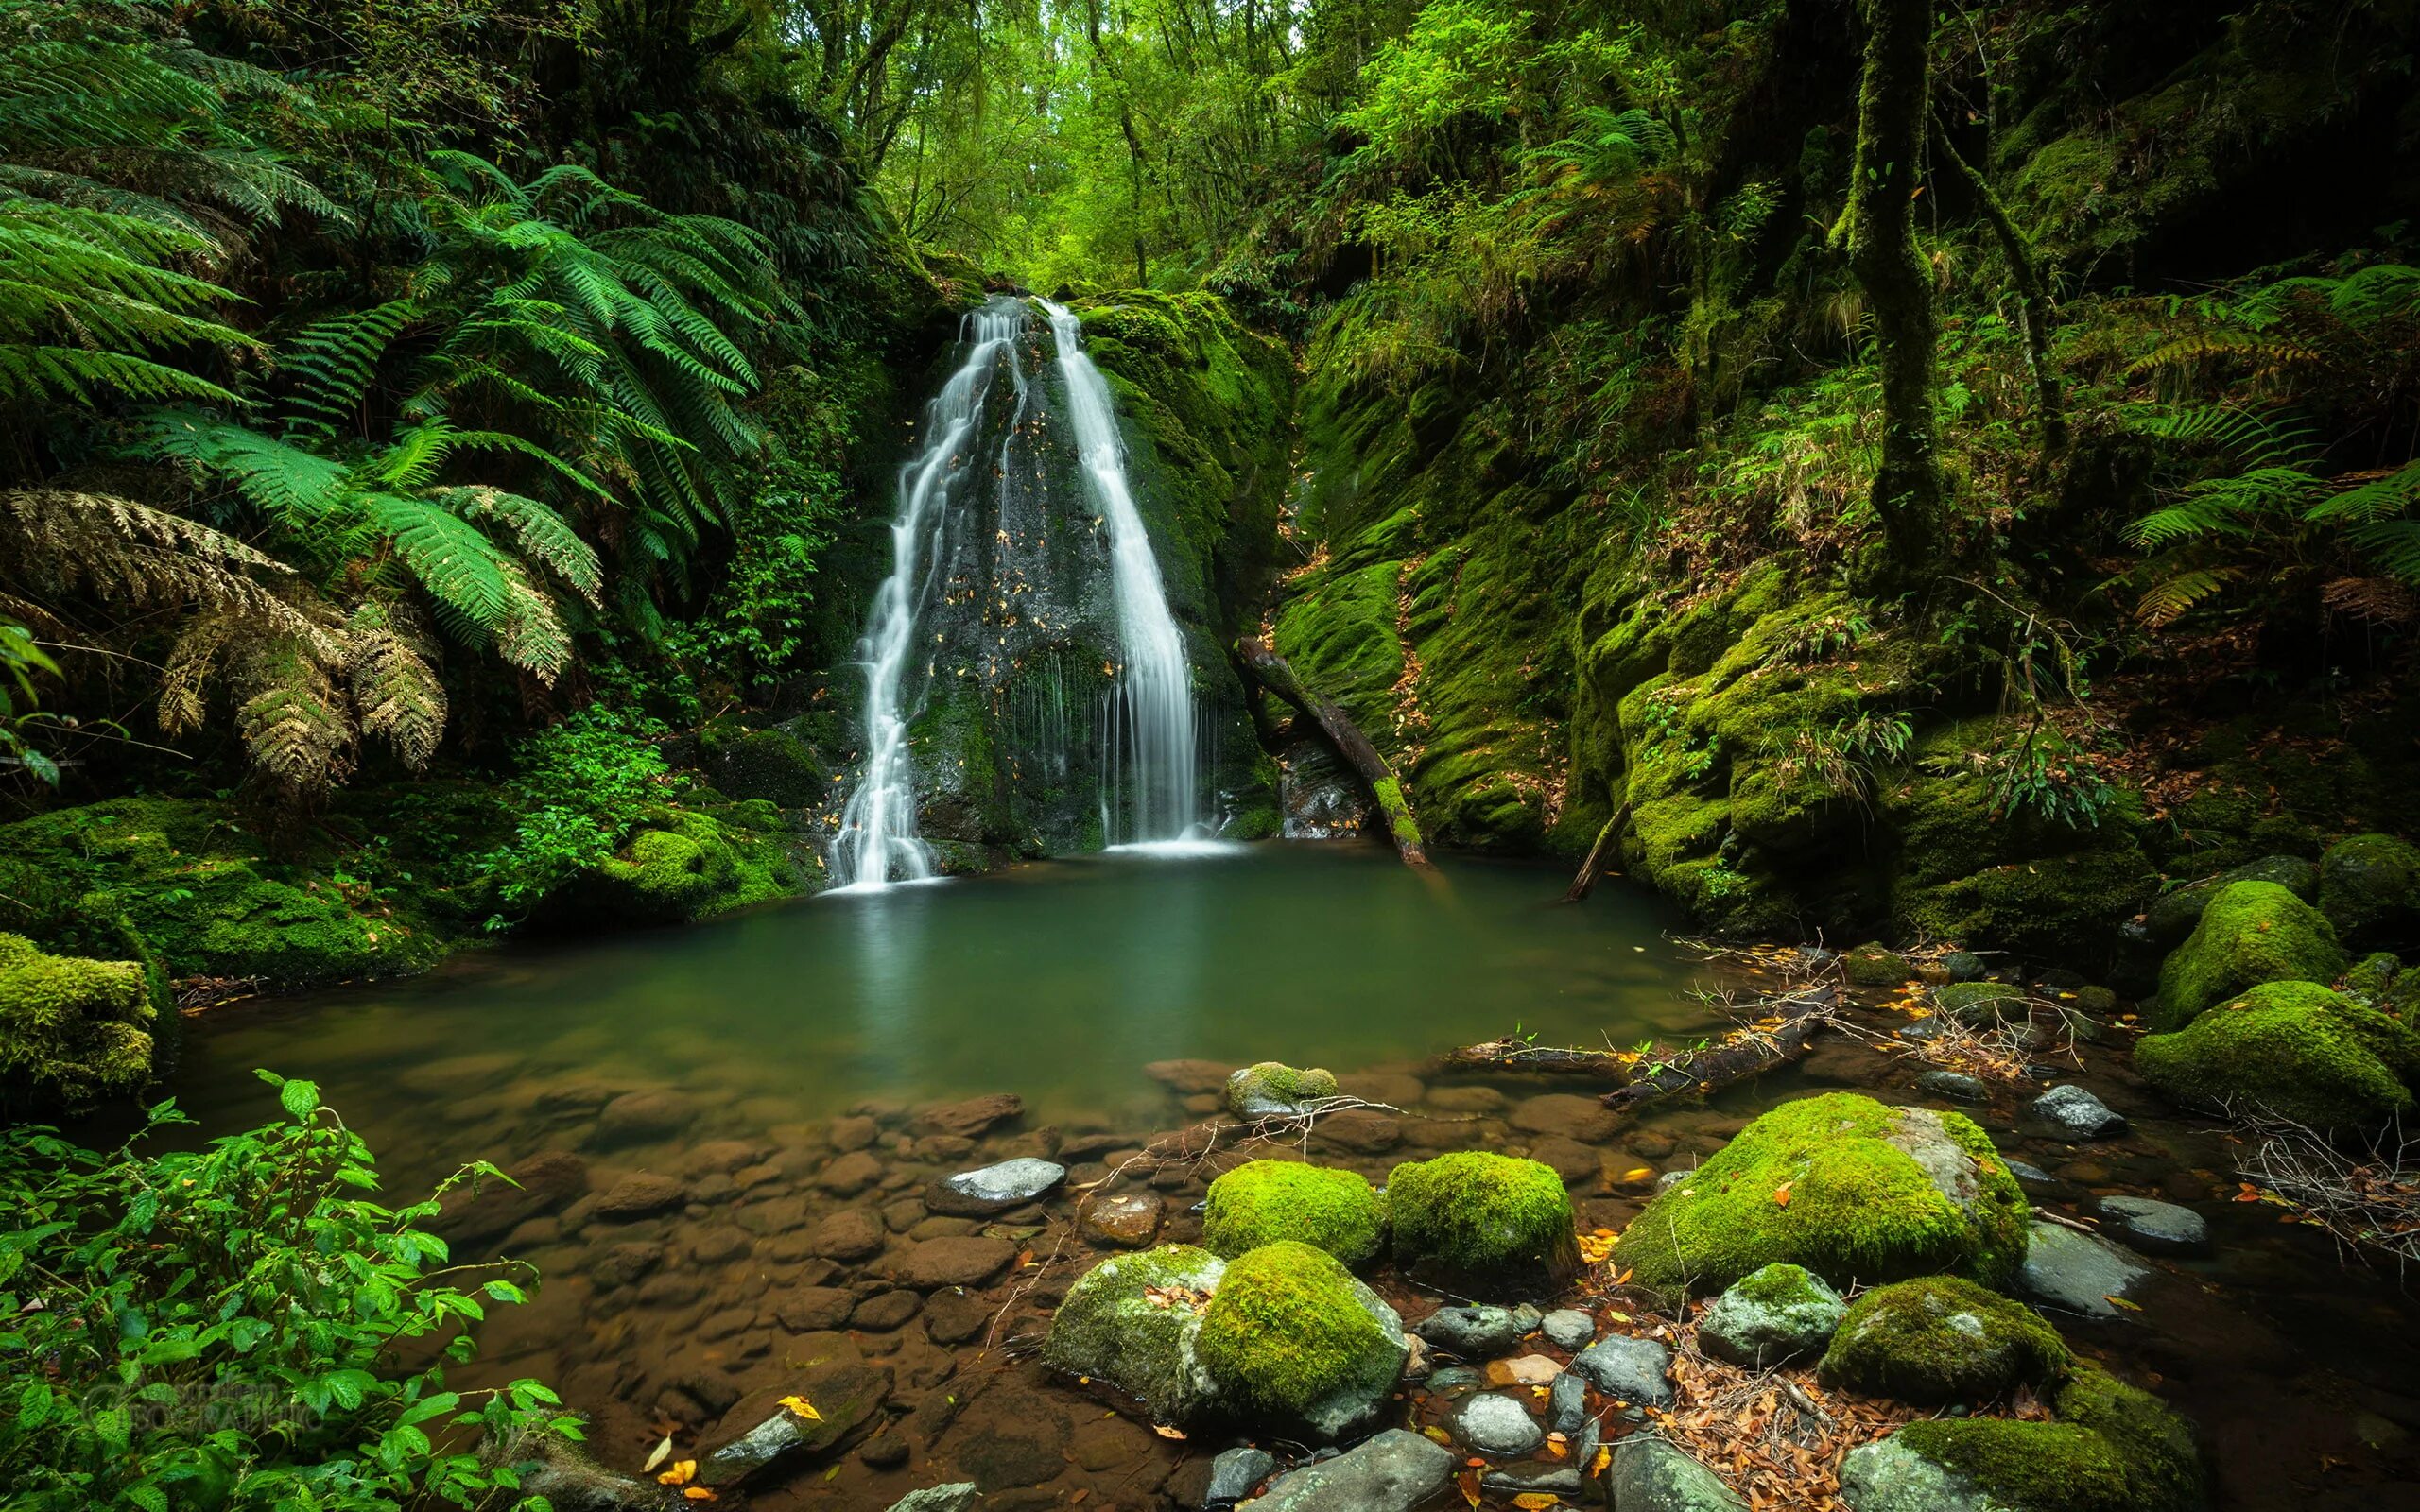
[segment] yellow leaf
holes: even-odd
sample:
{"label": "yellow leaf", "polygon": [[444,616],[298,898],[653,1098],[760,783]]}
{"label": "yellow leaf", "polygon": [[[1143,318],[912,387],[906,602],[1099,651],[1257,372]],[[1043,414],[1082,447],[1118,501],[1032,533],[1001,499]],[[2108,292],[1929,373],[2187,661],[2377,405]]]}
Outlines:
{"label": "yellow leaf", "polygon": [[1600,1476],[1610,1464],[1612,1450],[1610,1446],[1600,1445],[1591,1463],[1590,1472],[1591,1476]]}
{"label": "yellow leaf", "polygon": [[1542,1512],[1542,1509],[1551,1508],[1561,1504],[1559,1497],[1551,1493],[1532,1492],[1516,1495],[1512,1500],[1512,1505],[1526,1512]]}
{"label": "yellow leaf", "polygon": [[1156,1435],[1167,1439],[1183,1441],[1188,1436],[1184,1433],[1171,1426],[1155,1424],[1152,1429]]}
{"label": "yellow leaf", "polygon": [[716,1491],[701,1486],[691,1486],[683,1488],[683,1497],[693,1502],[710,1502],[717,1499]]}
{"label": "yellow leaf", "polygon": [[793,1394],[779,1399],[779,1404],[787,1409],[799,1418],[807,1421],[821,1421],[821,1415],[806,1399]]}
{"label": "yellow leaf", "polygon": [[2118,1307],[2128,1311],[2139,1313],[2143,1311],[2140,1305],[2124,1297],[2114,1296],[2104,1296],[2103,1299]]}
{"label": "yellow leaf", "polygon": [[653,1472],[670,1454],[674,1446],[673,1437],[667,1434],[655,1448],[647,1462],[643,1467],[643,1472]]}
{"label": "yellow leaf", "polygon": [[675,1461],[671,1466],[657,1476],[659,1484],[668,1486],[683,1486],[695,1478],[698,1463],[693,1460]]}

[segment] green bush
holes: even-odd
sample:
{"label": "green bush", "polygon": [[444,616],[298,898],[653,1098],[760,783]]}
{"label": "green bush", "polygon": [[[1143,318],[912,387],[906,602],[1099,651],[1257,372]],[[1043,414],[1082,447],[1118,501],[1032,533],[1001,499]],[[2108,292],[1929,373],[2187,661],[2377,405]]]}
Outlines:
{"label": "green bush", "polygon": [[493,885],[498,902],[525,912],[570,879],[608,859],[651,807],[663,801],[669,780],[666,764],[652,740],[663,731],[654,720],[593,704],[521,744],[516,752],[518,773],[510,786],[522,813],[510,840],[483,858],[479,869]]}
{"label": "green bush", "polygon": [[[321,1106],[314,1084],[266,1074],[291,1121],[215,1141],[204,1151],[91,1153],[41,1127],[0,1135],[0,1199],[12,1219],[0,1241],[0,1441],[12,1512],[84,1512],[88,1509],[342,1512],[416,1505],[525,1507],[517,1468],[483,1447],[580,1436],[550,1390],[530,1380],[483,1393],[445,1390],[442,1365],[469,1358],[480,1297],[448,1285],[445,1244],[416,1227],[439,1211],[434,1198],[391,1211],[357,1194],[376,1189],[370,1150]],[[162,1102],[137,1139],[187,1120]],[[480,1287],[488,1300],[521,1301],[512,1282],[496,1277]],[[406,1344],[421,1366],[397,1365],[395,1347]],[[480,1164],[447,1180],[443,1189],[493,1168]]]}

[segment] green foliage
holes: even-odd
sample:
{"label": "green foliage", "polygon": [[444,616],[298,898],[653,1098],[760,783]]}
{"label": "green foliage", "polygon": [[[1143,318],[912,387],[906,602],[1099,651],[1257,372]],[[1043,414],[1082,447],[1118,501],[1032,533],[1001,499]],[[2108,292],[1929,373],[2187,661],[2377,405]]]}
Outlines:
{"label": "green foliage", "polygon": [[[319,1100],[315,1086],[266,1074],[289,1121],[216,1141],[201,1152],[83,1151],[39,1127],[0,1134],[0,1189],[15,1220],[0,1246],[0,1462],[8,1465],[13,1504],[33,1512],[83,1512],[84,1508],[378,1509],[408,1504],[536,1506],[495,1447],[579,1435],[548,1388],[529,1380],[478,1394],[445,1390],[443,1365],[467,1359],[485,1301],[519,1302],[520,1289],[499,1275],[470,1293],[448,1283],[445,1245],[417,1227],[438,1211],[434,1199],[390,1210],[360,1194],[377,1187],[370,1151]],[[189,1122],[162,1103],[139,1138]],[[501,1177],[482,1164],[446,1181],[440,1192],[475,1174]],[[398,1361],[403,1343],[422,1365]]]}
{"label": "green foliage", "polygon": [[611,857],[626,836],[668,794],[668,769],[654,741],[664,730],[656,722],[599,702],[523,742],[516,751],[516,774],[510,788],[521,814],[510,840],[480,860],[477,870],[492,883],[499,903],[525,912],[571,878]]}

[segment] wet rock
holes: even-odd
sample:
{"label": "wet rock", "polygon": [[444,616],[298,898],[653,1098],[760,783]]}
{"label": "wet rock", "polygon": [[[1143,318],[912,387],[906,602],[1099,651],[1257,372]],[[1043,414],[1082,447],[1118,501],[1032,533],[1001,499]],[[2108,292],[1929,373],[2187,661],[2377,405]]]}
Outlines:
{"label": "wet rock", "polygon": [[685,1096],[666,1091],[653,1090],[628,1092],[606,1103],[598,1113],[595,1140],[601,1144],[639,1143],[665,1139],[683,1131],[695,1120],[697,1108]]}
{"label": "wet rock", "polygon": [[2072,1366],[2072,1356],[2055,1331],[2029,1307],[1962,1278],[1935,1276],[1893,1283],[1863,1293],[1841,1323],[1820,1367],[1825,1383],[1927,1406],[1998,1400],[2022,1383],[2044,1389],[2055,1386]]}
{"label": "wet rock", "polygon": [[1634,1405],[1666,1406],[1674,1399],[1668,1377],[1670,1353],[1661,1343],[1616,1334],[1596,1342],[1574,1358],[1573,1366],[1608,1397]]}
{"label": "wet rock", "polygon": [[1165,1198],[1150,1194],[1095,1194],[1086,1201],[1079,1216],[1079,1232],[1083,1239],[1096,1246],[1128,1248],[1147,1248],[1157,1235],[1166,1208]]}
{"label": "wet rock", "polygon": [[1022,1098],[1012,1093],[995,1093],[932,1108],[918,1114],[911,1127],[920,1134],[977,1139],[996,1125],[1021,1118],[1026,1110]]}
{"label": "wet rock", "polygon": [[1374,1109],[1349,1108],[1321,1116],[1315,1127],[1313,1143],[1323,1148],[1359,1154],[1377,1154],[1395,1148],[1403,1140],[1402,1125],[1398,1119]]}
{"label": "wet rock", "polygon": [[636,1294],[638,1301],[645,1306],[663,1308],[686,1306],[702,1297],[706,1288],[705,1280],[691,1271],[659,1271],[642,1281]]}
{"label": "wet rock", "polygon": [[1000,1504],[997,1493],[1015,1487],[1035,1487],[1057,1477],[1063,1469],[1072,1435],[1068,1417],[1046,1400],[1029,1394],[994,1393],[978,1398],[953,1426],[946,1448],[959,1469],[987,1494],[986,1507]]}
{"label": "wet rock", "polygon": [[1432,1394],[1442,1395],[1473,1387],[1485,1383],[1486,1378],[1484,1371],[1475,1366],[1456,1366],[1432,1370],[1426,1377],[1426,1385]]}
{"label": "wet rock", "polygon": [[2091,1316],[2114,1319],[2123,1314],[2111,1298],[2128,1299],[2152,1274],[2109,1241],[2038,1220],[2031,1226],[2029,1248],[2018,1278],[2021,1290],[2046,1304]]}
{"label": "wet rock", "polygon": [[1942,957],[1940,963],[1950,982],[1961,983],[1980,980],[1988,971],[1987,963],[1980,956],[1969,952],[1954,951]]}
{"label": "wet rock", "polygon": [[652,1242],[629,1242],[610,1246],[596,1255],[589,1266],[590,1275],[600,1287],[609,1288],[633,1283],[654,1269],[665,1258],[665,1246]]}
{"label": "wet rock", "polygon": [[1015,1259],[1016,1247],[1004,1240],[978,1236],[936,1239],[910,1244],[877,1262],[875,1271],[890,1280],[919,1291],[929,1291],[951,1285],[979,1285],[999,1273]]}
{"label": "wet rock", "polygon": [[853,1195],[878,1181],[884,1174],[884,1165],[873,1156],[863,1149],[839,1156],[827,1164],[815,1177],[814,1184],[823,1190],[843,1197]]}
{"label": "wet rock", "polygon": [[888,1241],[886,1228],[866,1211],[852,1208],[840,1210],[828,1215],[807,1232],[807,1254],[847,1262],[859,1262],[881,1252]]}
{"label": "wet rock", "polygon": [[903,1233],[910,1231],[927,1216],[927,1211],[919,1197],[904,1197],[885,1204],[880,1211],[884,1225],[890,1231]]}
{"label": "wet rock", "polygon": [[1495,1113],[1504,1108],[1509,1101],[1499,1089],[1483,1086],[1461,1086],[1430,1089],[1426,1095],[1426,1107],[1440,1112],[1472,1114]]}
{"label": "wet rock", "polygon": [[498,1462],[519,1465],[521,1497],[544,1497],[556,1512],[664,1512],[666,1494],[662,1486],[601,1468],[579,1447],[561,1438],[533,1437],[498,1455]]}
{"label": "wet rock", "polygon": [[1510,1117],[1512,1127],[1535,1134],[1559,1136],[1588,1143],[1601,1143],[1610,1140],[1620,1128],[1620,1117],[1595,1097],[1570,1093],[1546,1093],[1527,1098],[1515,1105]]}
{"label": "wet rock", "polygon": [[1255,1119],[1272,1116],[1295,1116],[1306,1110],[1309,1106],[1340,1095],[1336,1076],[1322,1068],[1294,1068],[1276,1061],[1264,1061],[1235,1071],[1225,1082],[1224,1092],[1227,1108],[1238,1118]]}
{"label": "wet rock", "polygon": [[849,1317],[850,1326],[871,1332],[886,1332],[902,1327],[918,1313],[922,1301],[917,1293],[904,1289],[879,1292],[858,1303]]}
{"label": "wet rock", "polygon": [[1342,1093],[1398,1109],[1407,1109],[1421,1102],[1426,1094],[1426,1086],[1418,1077],[1404,1073],[1364,1072],[1338,1077]]}
{"label": "wet rock", "polygon": [[833,1331],[844,1327],[856,1306],[856,1299],[854,1294],[844,1289],[815,1286],[801,1289],[775,1303],[774,1315],[784,1329],[802,1333]]}
{"label": "wet rock", "polygon": [[879,1125],[873,1118],[861,1115],[849,1115],[833,1121],[827,1129],[827,1139],[834,1151],[844,1154],[862,1150],[873,1144],[880,1132]]}
{"label": "wet rock", "polygon": [[1033,1200],[1058,1185],[1065,1177],[1065,1168],[1054,1162],[1033,1158],[1021,1158],[947,1177],[929,1184],[923,1197],[928,1209],[937,1213],[963,1216],[985,1216],[1003,1212]]}
{"label": "wet rock", "polygon": [[1601,1152],[1574,1139],[1554,1135],[1539,1139],[1530,1149],[1530,1158],[1548,1166],[1568,1186],[1580,1186],[1600,1176]]}
{"label": "wet rock", "polygon": [[1986,1495],[1974,1482],[1923,1455],[1894,1435],[1854,1448],[1843,1459],[1841,1469],[1841,1503],[1852,1512],[2007,1512],[2003,1505]]}
{"label": "wet rock", "polygon": [[458,1247],[478,1248],[504,1237],[529,1219],[564,1208],[586,1194],[590,1181],[584,1160],[564,1151],[539,1152],[507,1169],[511,1185],[488,1178],[475,1188],[461,1187],[449,1194],[430,1229]]}
{"label": "wet rock", "polygon": [[1576,1309],[1558,1309],[1545,1314],[1541,1320],[1542,1332],[1550,1342],[1566,1350],[1576,1351],[1584,1348],[1596,1335],[1596,1320],[1589,1313]]}
{"label": "wet rock", "polygon": [[1259,1448],[1238,1447],[1222,1452],[1212,1460],[1210,1478],[1200,1505],[1205,1509],[1230,1505],[1247,1496],[1278,1468],[1275,1456]]}
{"label": "wet rock", "polygon": [[2129,1196],[2111,1196],[2099,1201],[2100,1213],[2114,1225],[2118,1234],[2131,1246],[2149,1255],[2190,1255],[2205,1253],[2210,1247],[2210,1235],[2204,1219],[2188,1208],[2153,1199]]}
{"label": "wet rock", "polygon": [[1615,1449],[1608,1473],[1608,1501],[1619,1512],[1746,1512],[1746,1504],[1711,1471],[1668,1439],[1642,1434],[1624,1438]]}
{"label": "wet rock", "polygon": [[912,1492],[893,1503],[887,1512],[972,1512],[976,1507],[979,1489],[973,1482],[960,1482],[926,1488]]}
{"label": "wet rock", "polygon": [[1547,1401],[1548,1418],[1551,1427],[1568,1437],[1578,1435],[1590,1419],[1586,1402],[1586,1378],[1575,1371],[1564,1371],[1551,1382]]}
{"label": "wet rock", "polygon": [[893,1434],[880,1434],[860,1445],[856,1452],[857,1459],[870,1468],[880,1470],[896,1469],[905,1464],[911,1454],[911,1448],[903,1436]]}
{"label": "wet rock", "polygon": [[1915,1079],[1915,1086],[1920,1091],[1947,1101],[1978,1105],[1990,1102],[1989,1086],[1981,1078],[1966,1074],[1938,1069],[1924,1073]]}
{"label": "wet rock", "polygon": [[2028,1118],[2055,1136],[2073,1142],[2122,1135],[2128,1126],[2125,1120],[2103,1105],[2098,1097],[2080,1086],[2066,1085],[2052,1088],[2027,1106]]}
{"label": "wet rock", "polygon": [[730,1176],[758,1162],[760,1146],[750,1142],[735,1140],[716,1140],[689,1148],[683,1167],[693,1178],[714,1175]]}
{"label": "wet rock", "polygon": [[936,1345],[951,1346],[984,1333],[996,1311],[996,1304],[977,1295],[952,1286],[934,1292],[926,1300],[924,1313],[925,1332]]}
{"label": "wet rock", "polygon": [[1456,1433],[1464,1444],[1480,1453],[1510,1457],[1530,1453],[1543,1442],[1544,1431],[1521,1402],[1503,1393],[1488,1393],[1474,1396],[1461,1405],[1456,1420]]}
{"label": "wet rock", "polygon": [[981,1232],[983,1226],[976,1219],[950,1217],[928,1217],[919,1221],[906,1232],[908,1238],[919,1242],[936,1238],[961,1237]]}
{"label": "wet rock", "polygon": [[1868,942],[1842,953],[1840,961],[1846,979],[1853,986],[1877,988],[1898,986],[1911,978],[1911,968],[1907,958],[1877,942]]}
{"label": "wet rock", "polygon": [[1758,1270],[1725,1291],[1700,1317],[1700,1345],[1711,1356],[1747,1368],[1763,1369],[1820,1353],[1845,1314],[1847,1305],[1833,1289],[1800,1266],[1776,1263]]}
{"label": "wet rock", "polygon": [[1233,1069],[1224,1063],[1201,1059],[1172,1059],[1150,1063],[1142,1068],[1146,1075],[1180,1096],[1223,1092]]}
{"label": "wet rock", "polygon": [[[732,1487],[781,1466],[802,1462],[838,1446],[878,1412],[890,1395],[893,1374],[886,1367],[846,1362],[806,1371],[788,1383],[755,1391],[730,1409],[701,1445],[698,1483],[717,1490]],[[813,1404],[820,1417],[805,1418],[782,1403],[781,1398],[794,1395]]]}
{"label": "wet rock", "polygon": [[1484,1361],[1505,1354],[1517,1344],[1523,1332],[1510,1308],[1478,1305],[1443,1307],[1413,1326],[1413,1332],[1428,1343],[1448,1353],[1469,1361]]}
{"label": "wet rock", "polygon": [[977,1141],[964,1137],[942,1135],[927,1135],[908,1141],[905,1152],[908,1159],[922,1164],[958,1164],[972,1157],[978,1146]]}
{"label": "wet rock", "polygon": [[1581,1469],[1570,1466],[1552,1468],[1522,1466],[1484,1470],[1480,1478],[1481,1488],[1508,1497],[1532,1496],[1579,1497],[1583,1490],[1584,1483]]}
{"label": "wet rock", "polygon": [[2004,1162],[2013,1176],[2022,1182],[2036,1184],[2055,1184],[2058,1179],[2049,1173],[2028,1162],[2004,1158]]}
{"label": "wet rock", "polygon": [[1299,1468],[1281,1478],[1253,1506],[1254,1512],[1413,1512],[1444,1486],[1457,1462],[1454,1452],[1421,1435],[1402,1429],[1392,1429],[1375,1435],[1344,1455]]}

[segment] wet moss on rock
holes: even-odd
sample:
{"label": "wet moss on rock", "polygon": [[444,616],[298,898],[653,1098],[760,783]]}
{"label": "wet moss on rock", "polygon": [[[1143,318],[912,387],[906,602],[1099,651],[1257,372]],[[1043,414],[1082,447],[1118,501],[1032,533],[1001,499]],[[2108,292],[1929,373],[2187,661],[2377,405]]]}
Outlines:
{"label": "wet moss on rock", "polygon": [[19,1115],[57,1107],[77,1107],[104,1096],[132,1093],[151,1078],[154,1042],[147,1027],[158,1018],[142,964],[48,954],[20,936],[0,933],[0,1109]]}
{"label": "wet moss on rock", "polygon": [[1455,1283],[1473,1294],[1537,1290],[1568,1276],[1579,1264],[1574,1213],[1563,1179],[1542,1162],[1484,1152],[1457,1152],[1395,1166],[1387,1181],[1387,1208],[1397,1261],[1408,1270]]}
{"label": "wet moss on rock", "polygon": [[1278,1241],[1297,1241],[1321,1248],[1353,1268],[1375,1258],[1384,1238],[1379,1196],[1365,1178],[1355,1172],[1316,1167],[1295,1161],[1258,1160],[1228,1171],[1211,1183],[1203,1220],[1204,1246],[1228,1260]]}
{"label": "wet moss on rock", "polygon": [[1201,1316],[1196,1349],[1225,1409],[1238,1416],[1315,1425],[1357,1418],[1394,1385],[1407,1352],[1398,1322],[1392,1332],[1376,1309],[1383,1306],[1333,1256],[1309,1245],[1283,1241],[1251,1251],[1229,1263]]}
{"label": "wet moss on rock", "polygon": [[2152,1028],[2162,1031],[2181,1030],[2204,1011],[2261,983],[2279,981],[2332,982],[2344,971],[2345,958],[2326,916],[2274,882],[2245,881],[2230,884],[2210,900],[2192,934],[2162,963],[2157,998],[2148,1018]]}
{"label": "wet moss on rock", "polygon": [[2409,943],[2420,935],[2420,849],[2392,835],[2373,833],[2353,836],[2329,848],[2320,862],[2317,904],[2342,939],[2349,944]]}
{"label": "wet moss on rock", "polygon": [[2074,1358],[2054,1329],[2027,1307],[1958,1277],[1927,1277],[1876,1288],[1856,1300],[1835,1332],[1821,1366],[1824,1378],[1858,1391],[1926,1405],[1993,1400],[2021,1384],[2046,1389],[2066,1379]]}
{"label": "wet moss on rock", "polygon": [[2189,1425],[2159,1400],[2088,1366],[2079,1368],[2055,1400],[2058,1422],[2001,1418],[1941,1418],[1910,1424],[1893,1435],[1925,1457],[1967,1478],[1993,1499],[2019,1512],[2188,1512],[2204,1503],[2204,1472]]}
{"label": "wet moss on rock", "polygon": [[1189,1422],[1204,1410],[1215,1390],[1195,1351],[1201,1322],[1201,1300],[1219,1285],[1227,1268],[1218,1257],[1194,1246],[1169,1245],[1140,1252],[1112,1256],[1077,1280],[1055,1313],[1043,1352],[1045,1364],[1063,1372],[1104,1380],[1143,1402],[1158,1421],[1172,1423]]}
{"label": "wet moss on rock", "polygon": [[2420,1033],[2367,1005],[2311,982],[2269,982],[2201,1014],[2180,1031],[2148,1036],[2135,1046],[2135,1067],[2155,1089],[2182,1103],[2208,1108],[2257,1106],[2282,1117],[2324,1128],[2376,1126],[2413,1107],[2411,1084],[2420,1077]]}

